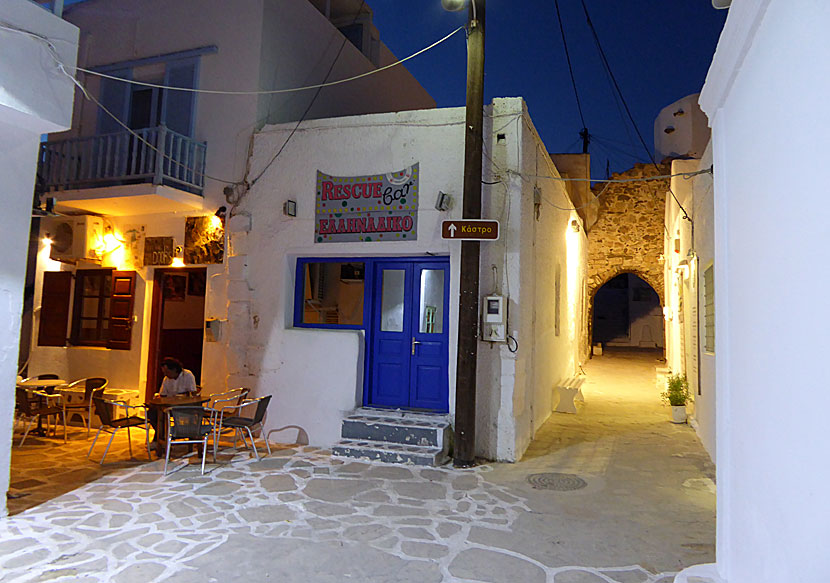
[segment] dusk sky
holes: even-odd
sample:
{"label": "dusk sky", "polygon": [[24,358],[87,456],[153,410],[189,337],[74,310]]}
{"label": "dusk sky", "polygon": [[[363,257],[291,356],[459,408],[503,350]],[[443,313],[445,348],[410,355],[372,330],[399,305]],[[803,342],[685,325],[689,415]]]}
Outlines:
{"label": "dusk sky", "polygon": [[[584,0],[607,59],[645,141],[653,152],[653,121],[663,106],[701,90],[727,11],[713,9],[709,0]],[[578,132],[582,127],[564,53],[554,0],[488,0],[486,25],[485,104],[495,97],[522,96],[526,101],[533,121],[550,152],[581,152]],[[606,159],[610,161],[611,171],[622,171],[648,158],[633,129],[603,67],[580,0],[558,0],[586,125],[595,138],[591,145],[593,176],[598,179],[605,176]],[[466,12],[444,12],[438,0],[369,0],[381,38],[400,59],[428,45],[466,22]],[[435,99],[439,107],[465,105],[466,53],[464,37],[459,34],[431,51],[405,64]]]}

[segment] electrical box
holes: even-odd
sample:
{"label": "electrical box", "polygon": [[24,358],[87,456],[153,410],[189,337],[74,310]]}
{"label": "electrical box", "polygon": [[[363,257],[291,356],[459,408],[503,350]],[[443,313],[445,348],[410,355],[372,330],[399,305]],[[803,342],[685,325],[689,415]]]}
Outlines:
{"label": "electrical box", "polygon": [[205,341],[210,342],[219,342],[222,338],[222,331],[226,320],[222,320],[213,318],[210,318],[205,320]]}
{"label": "electrical box", "polygon": [[506,341],[506,329],[507,321],[506,312],[507,306],[506,297],[499,295],[490,295],[484,297],[481,307],[482,311],[482,340],[493,342],[502,342]]}

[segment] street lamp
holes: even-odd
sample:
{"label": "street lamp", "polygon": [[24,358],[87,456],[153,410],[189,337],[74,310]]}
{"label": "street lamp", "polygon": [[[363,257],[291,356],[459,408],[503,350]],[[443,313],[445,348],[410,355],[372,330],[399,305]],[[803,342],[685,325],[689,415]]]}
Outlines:
{"label": "street lamp", "polygon": [[466,0],[441,0],[442,7],[448,11],[455,12],[463,10],[466,4]]}
{"label": "street lamp", "polygon": [[[478,337],[480,241],[465,241],[461,245],[458,339],[456,378],[455,429],[454,462],[455,467],[471,467],[475,464],[476,374]],[[469,0],[469,10],[466,105],[464,178],[462,207],[464,219],[481,219],[481,194],[483,139],[483,104],[485,0]],[[464,0],[441,0],[443,8],[452,11],[461,10],[468,3]]]}

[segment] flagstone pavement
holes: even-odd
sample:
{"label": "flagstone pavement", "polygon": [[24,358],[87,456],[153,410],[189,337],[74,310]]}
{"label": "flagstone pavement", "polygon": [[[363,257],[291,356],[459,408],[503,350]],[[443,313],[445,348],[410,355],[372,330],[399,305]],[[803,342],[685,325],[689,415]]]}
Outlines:
{"label": "flagstone pavement", "polygon": [[[243,450],[200,475],[199,465],[189,464],[164,477],[161,462],[121,462],[93,481],[0,521],[0,582],[111,582],[115,583],[255,581],[316,582],[355,581],[380,582],[669,583],[680,568],[714,560],[714,488],[711,465],[689,426],[673,426],[658,401],[633,399],[627,406],[618,395],[606,395],[599,368],[586,389],[586,403],[577,415],[553,414],[522,461],[516,464],[486,464],[467,470],[390,465],[333,458],[328,451],[306,446],[277,446],[271,455],[256,462]],[[537,473],[564,472],[573,478],[571,490],[547,490]],[[654,389],[654,362],[640,362],[650,394]],[[607,371],[610,379],[618,374],[612,365]]]}

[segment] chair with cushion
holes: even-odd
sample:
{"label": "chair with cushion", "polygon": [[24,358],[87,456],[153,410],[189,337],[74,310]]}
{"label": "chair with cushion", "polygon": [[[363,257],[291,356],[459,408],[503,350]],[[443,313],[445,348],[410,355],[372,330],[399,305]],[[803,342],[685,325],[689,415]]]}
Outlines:
{"label": "chair with cushion", "polygon": [[[132,458],[130,427],[142,427],[145,431],[145,446],[150,460],[149,435],[149,428],[146,417],[146,405],[129,405],[123,402],[103,399],[104,388],[98,388],[92,392],[92,401],[95,413],[101,421],[101,425],[96,434],[87,455],[88,460],[99,436],[102,431],[109,432],[111,436],[100,462],[102,465],[117,431],[122,428],[127,428],[130,457]],[[129,414],[131,409],[145,409],[144,417]],[[125,417],[118,418],[112,413],[120,408],[124,408],[125,412]]]}
{"label": "chair with cushion", "polygon": [[[262,429],[262,423],[272,396],[268,395],[236,405],[224,405],[218,416],[215,427],[214,440],[214,451],[215,453],[219,433],[226,428],[231,428],[240,434],[245,443],[243,428],[247,432],[251,442],[251,446],[255,454],[256,460],[260,460],[254,441],[252,430],[257,428]],[[244,408],[251,410],[255,404],[255,408],[252,417],[245,417],[240,414]],[[270,445],[266,436],[265,442],[268,454],[271,454]]]}
{"label": "chair with cushion", "polygon": [[198,406],[174,406],[167,410],[168,420],[164,472],[166,476],[170,454],[171,444],[202,444],[202,456],[201,473],[204,474],[208,437],[213,431],[213,426],[205,415],[206,408]]}
{"label": "chair with cushion", "polygon": [[31,399],[26,388],[16,387],[16,412],[20,418],[26,421],[26,425],[23,437],[19,445],[22,446],[29,433],[33,422],[43,417],[47,417],[47,430],[48,428],[48,417],[52,415],[56,415],[55,428],[55,433],[57,430],[57,416],[62,416],[64,427],[64,442],[66,442],[66,421],[62,407],[49,404],[49,398],[54,396],[37,391],[32,391],[32,394],[42,399]]}
{"label": "chair with cushion", "polygon": [[87,439],[91,431],[91,418],[93,409],[92,396],[94,390],[107,388],[108,380],[102,377],[90,377],[77,380],[69,384],[65,389],[75,389],[84,388],[84,395],[83,400],[68,404],[64,398],[65,414],[70,416],[75,413],[80,414],[84,420],[87,430]]}

